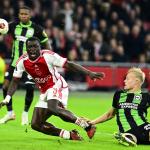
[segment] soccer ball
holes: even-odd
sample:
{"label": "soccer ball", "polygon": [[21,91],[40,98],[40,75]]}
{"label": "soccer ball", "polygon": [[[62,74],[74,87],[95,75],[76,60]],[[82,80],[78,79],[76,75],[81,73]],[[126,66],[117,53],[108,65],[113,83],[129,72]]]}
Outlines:
{"label": "soccer ball", "polygon": [[8,32],[9,28],[8,22],[4,19],[0,18],[0,34],[6,34]]}

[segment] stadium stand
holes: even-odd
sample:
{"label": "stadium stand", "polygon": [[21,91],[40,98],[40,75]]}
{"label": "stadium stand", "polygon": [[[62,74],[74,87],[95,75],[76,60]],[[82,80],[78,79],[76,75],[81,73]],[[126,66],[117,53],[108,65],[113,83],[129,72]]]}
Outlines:
{"label": "stadium stand", "polygon": [[[0,18],[4,18],[8,21],[11,21],[17,18],[16,14],[19,7],[25,5],[31,7],[33,11],[33,15],[32,20],[45,27],[45,29],[49,37],[49,40],[52,46],[53,50],[62,56],[67,57],[69,60],[85,62],[94,62],[99,64],[103,62],[115,63],[150,63],[150,14],[148,13],[149,9],[150,1],[140,0],[127,0],[129,1],[121,0],[68,0],[35,0],[37,1],[32,0],[28,1],[29,0],[6,0],[0,2]],[[8,61],[11,56],[11,50],[12,38],[8,35],[4,37],[0,36],[0,54],[4,59]],[[83,77],[78,81],[83,81],[86,79]],[[70,77],[66,75],[66,79]]]}

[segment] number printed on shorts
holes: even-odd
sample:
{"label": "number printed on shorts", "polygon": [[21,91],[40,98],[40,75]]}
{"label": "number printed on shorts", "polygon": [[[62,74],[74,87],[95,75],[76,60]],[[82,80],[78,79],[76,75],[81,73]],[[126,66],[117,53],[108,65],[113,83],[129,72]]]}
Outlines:
{"label": "number printed on shorts", "polygon": [[56,97],[57,95],[57,88],[53,88],[53,96]]}
{"label": "number printed on shorts", "polygon": [[53,88],[53,97],[57,97],[61,99],[62,99],[62,91],[61,93],[62,90],[61,89]]}

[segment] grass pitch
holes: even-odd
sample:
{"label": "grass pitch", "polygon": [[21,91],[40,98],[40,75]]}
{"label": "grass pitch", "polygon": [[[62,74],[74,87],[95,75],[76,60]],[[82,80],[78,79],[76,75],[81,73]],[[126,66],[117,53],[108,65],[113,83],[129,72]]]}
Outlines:
{"label": "grass pitch", "polygon": [[[132,149],[141,150],[148,150],[149,146],[139,145],[136,147],[126,147],[119,144],[113,137],[113,133],[117,130],[117,126],[114,119],[104,123],[97,125],[97,131],[93,139],[89,140],[84,130],[76,125],[69,123],[67,123],[58,118],[54,116],[48,120],[55,125],[60,128],[66,129],[68,130],[77,129],[84,139],[84,141],[76,141],[64,140],[58,137],[54,137],[43,134],[32,130],[30,126],[21,126],[21,114],[23,110],[24,103],[24,99],[25,91],[17,91],[13,98],[15,99],[13,104],[16,115],[16,121],[11,121],[4,125],[0,125],[0,150],[117,150],[115,149],[123,150],[128,149],[128,150]],[[79,116],[83,116],[88,118],[93,119],[97,117],[107,111],[111,106],[111,102],[113,94],[114,93],[108,92],[71,92],[69,98],[68,105],[68,109],[75,113],[75,114]],[[29,112],[29,117],[31,121],[31,119],[33,108],[39,96],[39,94],[36,90],[35,94],[34,101],[31,108]],[[0,118],[4,116],[6,112],[6,108],[5,107],[0,110]],[[0,97],[2,100],[2,91],[0,91]],[[148,117],[150,118],[150,114]]]}

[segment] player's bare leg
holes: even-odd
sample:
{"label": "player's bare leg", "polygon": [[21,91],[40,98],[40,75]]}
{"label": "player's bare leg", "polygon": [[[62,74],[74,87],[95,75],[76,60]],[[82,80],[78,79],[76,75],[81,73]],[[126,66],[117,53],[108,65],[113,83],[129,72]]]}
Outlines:
{"label": "player's bare leg", "polygon": [[85,119],[81,118],[78,117],[74,115],[71,111],[67,110],[62,107],[61,106],[61,102],[57,100],[53,99],[49,100],[48,101],[48,108],[51,113],[56,116],[58,116],[63,120],[67,122],[75,123],[76,124],[80,126],[86,130],[87,134],[90,139],[93,138],[94,134],[95,134],[96,128],[95,126],[89,124]]}
{"label": "player's bare leg", "polygon": [[[7,92],[10,82],[9,80],[5,79],[3,85],[3,97],[5,98],[7,94]],[[7,105],[7,109],[8,111],[12,111],[12,98],[9,103]]]}
{"label": "player's bare leg", "polygon": [[[7,122],[11,120],[15,120],[15,118],[16,118],[12,108],[12,98],[9,103],[5,106],[7,106],[7,111],[8,111],[6,115],[2,118],[0,120],[0,124],[6,123]],[[7,92],[10,82],[9,80],[5,79],[3,85],[3,97],[5,98],[7,94]]]}
{"label": "player's bare leg", "polygon": [[24,125],[28,125],[29,123],[28,116],[28,112],[33,100],[34,94],[34,84],[28,84],[30,83],[26,84],[26,90],[25,101],[24,110],[22,114],[22,119],[21,124]]}
{"label": "player's bare leg", "polygon": [[42,108],[38,108],[38,107],[34,109],[32,120],[31,126],[33,129],[43,133],[46,134],[54,136],[58,136],[65,139],[76,140],[82,140],[82,138],[78,133],[78,132],[74,130],[70,131],[64,130],[65,129],[60,129],[56,127],[50,123],[46,122],[47,119],[52,115],[49,111],[48,109]]}
{"label": "player's bare leg", "polygon": [[62,106],[60,101],[53,99],[49,100],[48,101],[48,108],[49,110],[53,115],[58,116],[63,120],[67,122],[75,123],[75,122],[77,118],[73,113],[68,110],[64,109]]}

